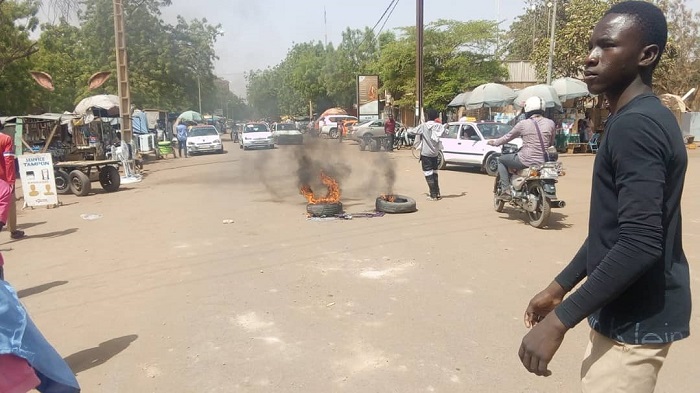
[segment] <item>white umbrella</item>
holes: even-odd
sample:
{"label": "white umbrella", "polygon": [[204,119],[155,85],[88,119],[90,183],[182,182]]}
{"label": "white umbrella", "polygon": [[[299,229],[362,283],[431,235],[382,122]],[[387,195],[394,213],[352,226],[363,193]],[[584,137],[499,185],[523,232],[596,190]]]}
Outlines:
{"label": "white umbrella", "polygon": [[458,107],[465,106],[468,98],[470,94],[470,92],[465,92],[457,95],[447,106],[450,107]]}
{"label": "white umbrella", "polygon": [[115,95],[96,95],[94,96],[88,97],[80,101],[74,110],[74,113],[83,116],[93,114],[92,109],[102,109],[107,111],[111,115],[119,116],[119,108],[120,104],[119,97]]}
{"label": "white umbrella", "polygon": [[562,105],[557,92],[552,86],[543,84],[530,86],[518,91],[513,103],[516,106],[521,108],[525,106],[525,100],[534,96],[539,97],[544,100],[547,108],[554,108],[561,109]]}
{"label": "white umbrella", "polygon": [[511,104],[516,96],[516,92],[507,86],[495,83],[488,83],[479,86],[474,89],[469,96],[466,102],[467,109],[477,109],[483,107],[503,107]]}
{"label": "white umbrella", "polygon": [[181,113],[178,117],[178,121],[195,122],[200,122],[203,120],[202,115],[197,112],[193,111],[188,111]]}
{"label": "white umbrella", "polygon": [[561,101],[565,101],[576,98],[581,97],[589,96],[588,86],[583,82],[577,79],[569,77],[564,77],[552,81],[552,87],[556,90],[559,97]]}

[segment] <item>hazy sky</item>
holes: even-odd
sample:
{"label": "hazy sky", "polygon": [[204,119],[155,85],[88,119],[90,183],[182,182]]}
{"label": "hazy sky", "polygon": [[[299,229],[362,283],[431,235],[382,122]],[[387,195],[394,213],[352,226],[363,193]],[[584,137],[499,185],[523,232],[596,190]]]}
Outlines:
{"label": "hazy sky", "polygon": [[[187,18],[205,18],[213,24],[221,24],[225,34],[215,46],[220,59],[216,65],[216,74],[232,82],[232,90],[239,94],[244,94],[243,72],[252,69],[265,68],[279,63],[285,56],[288,49],[296,42],[306,42],[312,40],[323,40],[327,31],[329,42],[338,43],[341,39],[341,32],[347,27],[355,28],[372,27],[392,0],[354,0],[348,1],[310,0],[172,0],[172,5],[164,9],[164,19],[168,22],[173,22],[179,13]],[[425,23],[442,18],[459,20],[482,19],[505,21],[503,27],[507,27],[516,16],[524,12],[525,0],[425,0]],[[415,25],[415,0],[398,0],[398,3],[384,30],[400,26]],[[695,10],[700,10],[700,0],[687,0],[687,4]],[[327,30],[324,27],[324,6],[327,14]]]}

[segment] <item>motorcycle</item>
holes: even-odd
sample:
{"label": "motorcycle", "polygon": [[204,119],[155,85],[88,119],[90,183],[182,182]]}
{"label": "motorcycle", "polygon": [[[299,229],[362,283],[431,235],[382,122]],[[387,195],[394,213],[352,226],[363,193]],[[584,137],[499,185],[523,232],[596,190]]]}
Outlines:
{"label": "motorcycle", "polygon": [[401,127],[397,132],[394,139],[394,144],[393,148],[396,150],[403,148],[407,148],[409,149],[413,147],[414,142],[415,138],[415,134],[409,133],[406,127]]}
{"label": "motorcycle", "polygon": [[[496,176],[494,187],[494,207],[497,212],[502,212],[507,203],[518,209],[525,211],[530,225],[537,228],[547,227],[552,208],[565,208],[566,202],[558,199],[556,193],[556,185],[559,177],[565,175],[562,164],[557,161],[550,161],[540,165],[533,165],[528,168],[510,174],[511,193],[504,195],[500,185],[500,175]],[[510,144],[505,144],[502,148],[502,154],[512,154],[517,152],[517,146]],[[551,153],[550,157],[556,159],[558,155]]]}

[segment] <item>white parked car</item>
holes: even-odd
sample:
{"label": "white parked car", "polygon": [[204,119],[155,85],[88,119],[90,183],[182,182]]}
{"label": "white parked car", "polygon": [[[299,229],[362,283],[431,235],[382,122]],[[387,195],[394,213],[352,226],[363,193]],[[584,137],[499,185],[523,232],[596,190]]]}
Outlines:
{"label": "white parked car", "polygon": [[342,119],[347,120],[351,120],[358,121],[357,117],[346,115],[329,115],[321,118],[320,123],[319,136],[324,135],[328,135],[329,138],[336,139],[339,137],[338,126],[338,121]]}
{"label": "white parked car", "polygon": [[274,138],[270,129],[266,123],[247,123],[242,129],[241,136],[239,139],[239,147],[244,150],[252,148],[266,148],[273,149],[275,146]]}
{"label": "white parked car", "polygon": [[272,125],[272,132],[273,138],[276,144],[303,144],[303,135],[298,126],[294,123],[276,123]]}
{"label": "white parked car", "polygon": [[[453,122],[446,125],[446,133],[440,138],[441,144],[441,150],[439,154],[439,169],[444,169],[449,164],[467,166],[477,166],[493,177],[497,174],[498,163],[497,158],[501,151],[501,147],[491,146],[486,143],[491,139],[497,139],[507,134],[514,127],[510,125],[496,122]],[[518,146],[518,148],[522,146],[522,139],[516,138],[508,143]]]}
{"label": "white parked car", "polygon": [[224,150],[220,136],[215,127],[210,125],[205,125],[203,126],[194,126],[189,129],[186,145],[188,153],[189,154],[209,152],[223,153]]}

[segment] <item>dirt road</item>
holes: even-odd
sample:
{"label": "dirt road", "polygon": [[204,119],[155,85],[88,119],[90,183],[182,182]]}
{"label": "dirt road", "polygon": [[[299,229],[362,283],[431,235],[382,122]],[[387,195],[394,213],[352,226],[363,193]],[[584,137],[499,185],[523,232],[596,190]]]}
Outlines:
{"label": "dirt road", "polygon": [[[561,179],[558,193],[569,205],[553,215],[552,229],[531,229],[517,212],[498,214],[492,210],[492,178],[473,170],[451,168],[440,172],[443,201],[425,201],[427,188],[418,164],[406,150],[391,154],[360,152],[353,143],[328,142],[317,156],[341,168],[343,201],[349,213],[372,210],[375,198],[394,180],[394,191],[417,198],[419,211],[413,214],[331,221],[307,221],[304,201],[297,192],[297,157],[291,148],[244,152],[228,141],[226,154],[164,161],[148,165],[145,181],[114,194],[61,197],[64,205],[57,209],[24,210],[18,218],[30,238],[11,242],[6,232],[1,236],[8,280],[16,287],[37,325],[71,364],[86,392],[577,392],[578,374],[588,331],[584,323],[571,332],[551,365],[554,375],[545,379],[527,374],[516,355],[523,334],[522,312],[531,296],[548,284],[579,248],[586,234],[592,156],[564,157],[568,175]],[[691,328],[696,335],[674,346],[660,378],[658,393],[696,392],[700,382],[696,364],[700,321],[696,311]],[[694,268],[700,260],[700,152],[692,150],[684,200],[685,251]],[[694,300],[698,304],[698,270],[693,268]],[[96,214],[102,217],[88,222],[80,214]]]}

